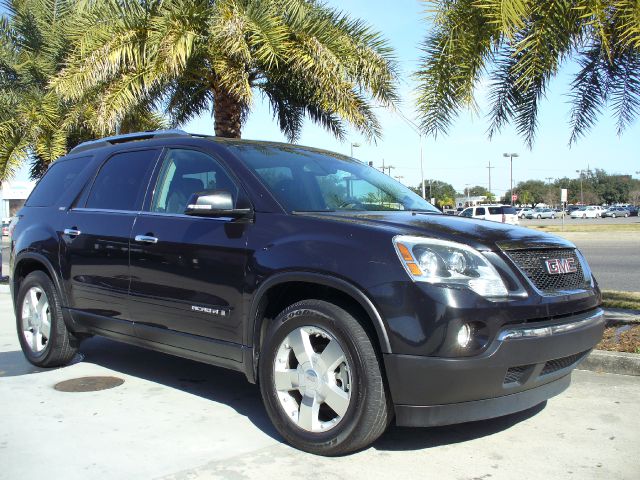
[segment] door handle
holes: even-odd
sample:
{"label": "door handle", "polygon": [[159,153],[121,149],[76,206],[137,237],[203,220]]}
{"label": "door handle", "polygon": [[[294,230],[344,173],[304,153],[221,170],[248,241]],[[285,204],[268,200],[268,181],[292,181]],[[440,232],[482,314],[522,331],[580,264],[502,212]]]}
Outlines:
{"label": "door handle", "polygon": [[76,229],[72,229],[66,228],[68,229],[64,229],[64,234],[72,237],[79,236],[81,233],[81,231]]}
{"label": "door handle", "polygon": [[135,237],[135,241],[138,242],[151,244],[155,244],[158,242],[158,238],[150,236],[142,235],[136,235]]}

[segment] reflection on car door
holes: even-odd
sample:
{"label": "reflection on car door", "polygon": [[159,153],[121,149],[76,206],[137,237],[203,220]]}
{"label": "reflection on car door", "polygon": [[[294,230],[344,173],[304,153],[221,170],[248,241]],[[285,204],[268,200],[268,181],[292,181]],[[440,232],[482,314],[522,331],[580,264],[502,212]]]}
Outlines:
{"label": "reflection on car door", "polygon": [[246,246],[249,223],[228,218],[210,218],[189,216],[182,214],[192,193],[208,190],[225,190],[231,193],[236,203],[241,195],[241,191],[217,161],[210,155],[196,150],[169,149],[161,163],[152,197],[143,211],[138,216],[131,237],[131,269],[130,308],[136,323],[136,334],[152,341],[222,357],[238,360],[243,336],[241,315],[244,273],[247,259]]}

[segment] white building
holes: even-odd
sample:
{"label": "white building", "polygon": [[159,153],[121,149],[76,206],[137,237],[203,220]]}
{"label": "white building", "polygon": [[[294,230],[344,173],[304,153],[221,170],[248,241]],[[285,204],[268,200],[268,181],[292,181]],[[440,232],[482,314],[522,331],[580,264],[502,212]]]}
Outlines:
{"label": "white building", "polygon": [[465,196],[463,197],[456,197],[455,201],[456,205],[456,208],[466,208],[466,207],[479,205],[487,202],[487,196]]}
{"label": "white building", "polygon": [[32,181],[9,181],[2,183],[0,193],[0,215],[2,219],[8,218],[14,216],[17,212],[24,204],[34,187],[36,182]]}

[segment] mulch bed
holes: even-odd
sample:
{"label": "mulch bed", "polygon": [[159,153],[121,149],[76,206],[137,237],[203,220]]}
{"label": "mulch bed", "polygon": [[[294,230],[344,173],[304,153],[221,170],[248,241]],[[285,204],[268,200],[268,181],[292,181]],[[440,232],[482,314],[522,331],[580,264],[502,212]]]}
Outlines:
{"label": "mulch bed", "polygon": [[625,326],[606,327],[602,341],[596,346],[597,349],[604,350],[621,352],[634,353],[640,354],[640,325],[623,325]]}

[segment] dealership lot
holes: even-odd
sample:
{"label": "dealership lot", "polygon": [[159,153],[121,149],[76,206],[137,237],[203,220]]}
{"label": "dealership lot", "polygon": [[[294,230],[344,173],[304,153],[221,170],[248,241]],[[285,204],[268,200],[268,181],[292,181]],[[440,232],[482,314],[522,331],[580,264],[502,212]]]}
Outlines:
{"label": "dealership lot", "polygon": [[[14,318],[5,286],[0,294],[0,468],[0,479],[51,478],[79,479],[160,478],[180,479],[209,478],[286,478],[303,474],[308,478],[356,479],[366,471],[368,478],[490,478],[494,479],[529,478],[631,479],[637,476],[637,406],[640,401],[640,378],[578,371],[569,390],[541,407],[499,419],[436,429],[410,429],[393,427],[369,449],[343,458],[322,458],[296,451],[283,443],[268,421],[256,387],[247,383],[241,374],[97,338],[86,341],[76,363],[66,368],[42,371],[28,364],[21,353],[14,330]],[[124,380],[123,385],[104,391],[75,393],[57,391],[53,387],[59,382],[86,376],[113,376]]]}

